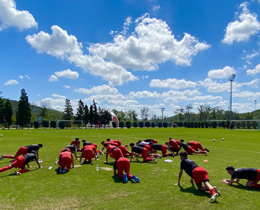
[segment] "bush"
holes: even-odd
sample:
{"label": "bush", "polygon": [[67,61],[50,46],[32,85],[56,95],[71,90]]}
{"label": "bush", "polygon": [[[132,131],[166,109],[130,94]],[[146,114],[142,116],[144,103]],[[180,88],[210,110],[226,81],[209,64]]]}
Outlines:
{"label": "bush", "polygon": [[166,128],[168,127],[168,123],[167,122],[163,122],[163,127]]}
{"label": "bush", "polygon": [[112,123],[112,127],[115,128],[116,128],[116,122],[113,121]]}
{"label": "bush", "polygon": [[252,122],[253,129],[256,129],[257,125],[257,122],[255,121]]}
{"label": "bush", "polygon": [[50,125],[52,128],[56,128],[56,121],[51,121]]}
{"label": "bush", "polygon": [[131,122],[129,121],[126,122],[126,127],[129,128],[131,127]]}
{"label": "bush", "polygon": [[64,121],[60,121],[58,125],[60,129],[64,129],[65,128],[65,124]]}
{"label": "bush", "polygon": [[246,123],[247,122],[243,121],[241,123],[242,128],[245,129],[246,125]]}
{"label": "bush", "polygon": [[38,121],[35,121],[33,122],[34,128],[38,129],[40,124],[39,123]]}
{"label": "bush", "polygon": [[49,126],[49,121],[48,120],[44,120],[42,121],[42,125],[44,128],[48,128]]}
{"label": "bush", "polygon": [[162,126],[162,122],[159,122],[158,124],[158,128],[161,128]]}
{"label": "bush", "polygon": [[133,126],[134,128],[138,127],[138,123],[135,121],[134,123],[133,121]]}
{"label": "bush", "polygon": [[146,122],[145,123],[145,127],[149,128],[151,125],[152,124],[148,121]]}
{"label": "bush", "polygon": [[139,127],[142,128],[144,127],[144,122],[140,121],[142,122],[139,122]]}
{"label": "bush", "polygon": [[194,128],[194,122],[190,122],[190,128]]}
{"label": "bush", "polygon": [[185,123],[184,121],[183,126],[186,127],[188,126],[186,121]]}
{"label": "bush", "polygon": [[251,122],[249,121],[247,121],[247,129],[251,129]]}
{"label": "bush", "polygon": [[206,129],[207,128],[209,127],[209,123],[207,121],[205,124]]}
{"label": "bush", "polygon": [[214,120],[212,124],[213,128],[217,128],[217,122],[215,121]]}
{"label": "bush", "polygon": [[240,122],[236,122],[235,125],[235,126],[238,130],[239,128],[240,130],[241,124]]}
{"label": "bush", "polygon": [[119,123],[119,127],[122,128],[126,127],[125,126],[125,122],[124,121],[120,121]]}
{"label": "bush", "polygon": [[155,127],[155,123],[153,121],[151,124],[152,129],[153,128]]}
{"label": "bush", "polygon": [[201,122],[198,122],[198,128],[201,128]]}
{"label": "bush", "polygon": [[194,125],[195,128],[198,128],[198,122],[195,122]]}
{"label": "bush", "polygon": [[205,128],[205,122],[201,122],[201,128]]}

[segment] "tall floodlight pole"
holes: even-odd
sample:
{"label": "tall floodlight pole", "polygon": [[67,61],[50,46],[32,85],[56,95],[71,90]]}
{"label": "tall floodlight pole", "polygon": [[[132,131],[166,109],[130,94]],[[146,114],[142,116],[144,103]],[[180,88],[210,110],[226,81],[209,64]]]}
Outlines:
{"label": "tall floodlight pole", "polygon": [[230,89],[230,107],[229,118],[230,124],[231,126],[232,116],[232,83],[234,80],[236,76],[236,74],[232,74],[229,78],[230,84],[231,84]]}
{"label": "tall floodlight pole", "polygon": [[163,120],[163,113],[165,109],[166,108],[161,108],[162,114],[162,122]]}
{"label": "tall floodlight pole", "polygon": [[257,100],[255,100],[255,109],[256,111],[256,106]]}

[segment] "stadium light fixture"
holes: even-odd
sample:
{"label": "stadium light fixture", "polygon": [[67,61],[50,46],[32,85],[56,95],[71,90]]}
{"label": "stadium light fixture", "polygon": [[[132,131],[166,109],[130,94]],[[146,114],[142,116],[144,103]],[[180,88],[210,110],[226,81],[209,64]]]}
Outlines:
{"label": "stadium light fixture", "polygon": [[230,107],[229,107],[230,109],[229,114],[229,118],[230,124],[231,126],[232,118],[232,83],[234,80],[236,76],[236,74],[233,74],[228,78],[230,82]]}

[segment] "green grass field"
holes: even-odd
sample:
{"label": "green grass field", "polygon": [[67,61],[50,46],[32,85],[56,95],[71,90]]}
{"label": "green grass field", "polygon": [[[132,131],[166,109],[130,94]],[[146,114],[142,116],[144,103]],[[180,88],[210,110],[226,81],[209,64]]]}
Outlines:
{"label": "green grass field", "polygon": [[[32,162],[30,171],[19,176],[14,174],[15,168],[0,174],[0,209],[120,209],[138,209],[142,210],[177,209],[260,209],[260,190],[249,189],[245,187],[246,180],[241,180],[241,184],[230,187],[220,182],[224,178],[230,178],[225,169],[227,165],[232,164],[235,168],[248,167],[260,168],[260,132],[251,130],[198,129],[174,128],[133,128],[131,129],[98,129],[76,130],[31,130],[11,130],[1,130],[0,145],[0,154],[14,155],[21,146],[42,143],[44,147],[39,152],[43,168],[39,169],[36,163]],[[113,159],[109,158],[109,164],[104,164],[105,155],[100,155],[98,160],[92,165],[85,165],[72,169],[69,173],[57,175],[56,170],[59,165],[54,165],[54,160],[58,159],[61,149],[68,145],[76,137],[97,143],[98,149],[102,149],[100,142],[108,138],[121,140],[124,145],[141,139],[152,138],[157,139],[159,144],[163,144],[170,138],[199,141],[202,145],[210,150],[208,156],[200,155],[188,156],[199,165],[208,170],[211,184],[219,187],[221,194],[216,203],[209,203],[210,194],[201,192],[191,185],[189,176],[184,172],[181,182],[181,187],[174,185],[178,179],[180,164],[180,156],[157,159],[157,164],[150,163],[132,162],[130,172],[138,177],[142,183],[135,183],[129,182],[125,184],[117,178],[113,177],[113,170],[103,170],[102,166],[112,168]],[[0,163],[0,168],[9,165],[9,159],[3,159]],[[171,163],[165,162],[164,159],[174,159]],[[96,172],[96,163],[100,169]],[[79,165],[79,161],[75,161],[75,165]],[[54,168],[48,170],[49,165]],[[204,162],[205,158],[209,162]]]}

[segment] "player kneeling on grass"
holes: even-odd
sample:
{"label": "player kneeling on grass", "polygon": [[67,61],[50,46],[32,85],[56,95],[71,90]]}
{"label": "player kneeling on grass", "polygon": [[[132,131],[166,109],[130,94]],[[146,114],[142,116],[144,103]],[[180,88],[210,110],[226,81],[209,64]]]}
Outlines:
{"label": "player kneeling on grass", "polygon": [[[219,195],[220,195],[220,191],[214,186],[213,188],[209,181],[209,178],[207,170],[203,168],[198,166],[193,160],[187,158],[187,152],[184,151],[180,153],[180,157],[181,161],[178,182],[176,185],[180,185],[180,181],[182,176],[183,170],[191,177],[191,180],[190,180],[193,184],[193,180],[194,180],[197,186],[200,191],[210,191],[210,193],[212,196],[209,200],[209,202],[214,202]],[[202,182],[204,182],[205,187],[202,186]]]}
{"label": "player kneeling on grass", "polygon": [[22,155],[24,155],[28,153],[32,153],[30,152],[32,151],[36,152],[37,157],[39,160],[39,152],[38,154],[39,149],[43,147],[43,145],[42,144],[38,144],[38,145],[33,144],[33,145],[24,146],[20,147],[16,154],[14,155],[16,156],[10,155],[2,155],[0,158],[1,161],[4,158],[9,158],[14,159],[19,156]]}
{"label": "player kneeling on grass", "polygon": [[65,173],[70,171],[71,166],[71,164],[73,169],[74,167],[74,161],[72,155],[70,151],[70,149],[66,148],[65,149],[64,148],[60,154],[59,159],[59,165],[58,172],[61,173]]}
{"label": "player kneeling on grass", "polygon": [[28,170],[25,166],[26,164],[29,169],[29,162],[35,160],[39,167],[40,168],[41,168],[40,163],[39,165],[38,159],[35,153],[35,151],[31,151],[31,153],[28,153],[22,156],[20,156],[16,157],[14,161],[11,165],[4,167],[0,169],[0,173],[13,168],[20,168],[22,169],[15,173],[18,175],[20,175],[22,173],[27,172]]}
{"label": "player kneeling on grass", "polygon": [[86,158],[85,159],[84,163],[89,162],[87,163],[91,163],[91,165],[93,164],[94,160],[93,158],[95,157],[96,158],[95,154],[96,152],[96,147],[93,145],[87,145],[85,146],[81,149],[82,153],[80,159],[80,163],[82,159],[82,158]]}
{"label": "player kneeling on grass", "polygon": [[246,184],[247,188],[248,187],[260,188],[260,184],[256,184],[259,182],[260,178],[260,169],[250,168],[243,168],[233,169],[235,168],[231,165],[226,168],[227,172],[231,175],[231,179],[223,179],[222,182],[227,184],[231,186],[234,183],[239,183],[240,178],[241,179],[245,179],[248,180]]}
{"label": "player kneeling on grass", "polygon": [[132,143],[131,142],[130,146],[132,149],[131,157],[130,161],[132,161],[133,155],[135,152],[137,155],[136,159],[138,160],[138,159],[141,153],[143,160],[143,162],[148,162],[152,161],[156,163],[155,159],[151,157],[148,157],[148,150],[146,148],[137,146],[133,146],[136,144]]}
{"label": "player kneeling on grass", "polygon": [[[139,183],[141,181],[134,175],[130,174],[130,163],[129,159],[128,159],[124,157],[120,157],[114,164],[114,176],[118,175],[119,177],[119,179],[121,179],[126,183],[129,181],[127,180],[132,180],[132,178],[135,182]],[[116,174],[116,169],[119,172],[117,173]]]}
{"label": "player kneeling on grass", "polygon": [[205,149],[208,153],[210,151],[206,148],[203,148],[201,144],[198,142],[194,141],[190,141],[186,143],[194,149],[194,150],[199,151],[197,150],[205,151]]}

